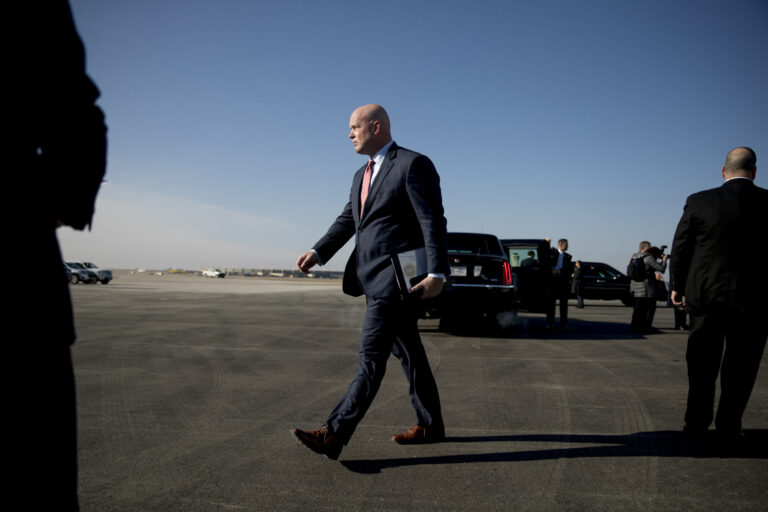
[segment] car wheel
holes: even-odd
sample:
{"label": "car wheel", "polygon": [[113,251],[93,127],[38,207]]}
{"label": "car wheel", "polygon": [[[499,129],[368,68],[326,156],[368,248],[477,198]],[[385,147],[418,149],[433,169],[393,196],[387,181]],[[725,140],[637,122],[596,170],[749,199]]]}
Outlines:
{"label": "car wheel", "polygon": [[79,282],[79,278],[76,274],[72,274],[71,278],[70,279],[71,284],[76,284]]}
{"label": "car wheel", "polygon": [[100,282],[104,285],[108,284],[110,281],[110,279],[105,279],[101,280],[102,281]]}

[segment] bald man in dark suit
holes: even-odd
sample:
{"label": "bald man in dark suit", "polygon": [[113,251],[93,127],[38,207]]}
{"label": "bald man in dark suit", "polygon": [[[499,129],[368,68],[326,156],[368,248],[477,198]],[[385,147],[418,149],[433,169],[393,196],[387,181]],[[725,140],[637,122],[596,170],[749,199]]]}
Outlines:
{"label": "bald man in dark suit", "polygon": [[738,147],[729,152],[722,173],[725,183],[720,187],[691,195],[687,201],[673,240],[671,266],[671,297],[674,305],[686,304],[692,320],[686,356],[688,368],[689,387],[684,432],[687,436],[698,437],[704,434],[712,423],[716,379],[719,371],[721,379],[721,395],[715,419],[717,432],[727,440],[741,439],[742,417],[754,384],[768,335],[768,324],[764,318],[768,302],[768,274],[763,263],[768,255],[768,238],[765,231],[768,221],[768,191],[753,184],[756,173],[756,155],[750,148]]}
{"label": "bald man in dark suit", "polygon": [[320,428],[308,431],[291,429],[305,447],[336,460],[375,397],[384,374],[390,353],[399,358],[409,384],[409,394],[417,419],[416,425],[392,438],[398,444],[416,444],[438,442],[444,439],[444,427],[437,387],[418,332],[416,311],[412,300],[403,300],[409,290],[400,290],[391,258],[393,254],[414,250],[424,250],[427,276],[413,287],[412,293],[426,299],[440,294],[448,269],[446,243],[446,221],[444,217],[438,173],[428,157],[398,146],[391,138],[389,115],[380,105],[365,105],[355,110],[350,117],[350,136],[356,152],[368,156],[370,160],[354,174],[349,200],[341,214],[312,249],[298,257],[297,266],[304,273],[320,262],[327,262],[350,238],[355,237],[355,248],[347,263],[343,280],[343,292],[353,296],[365,295],[367,306],[359,352],[359,366],[346,394]]}

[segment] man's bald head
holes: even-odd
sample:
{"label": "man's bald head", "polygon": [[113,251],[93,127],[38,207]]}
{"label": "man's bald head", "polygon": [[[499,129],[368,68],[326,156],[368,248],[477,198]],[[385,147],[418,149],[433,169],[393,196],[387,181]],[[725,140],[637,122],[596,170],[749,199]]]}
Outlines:
{"label": "man's bald head", "polygon": [[728,154],[722,172],[724,179],[736,177],[745,177],[754,180],[756,172],[756,154],[751,148],[745,147],[738,147],[731,150]]}
{"label": "man's bald head", "polygon": [[352,139],[356,152],[368,155],[372,157],[375,153],[392,140],[391,134],[389,117],[385,109],[379,105],[373,104],[369,104],[357,108],[352,114],[350,118],[350,139]]}

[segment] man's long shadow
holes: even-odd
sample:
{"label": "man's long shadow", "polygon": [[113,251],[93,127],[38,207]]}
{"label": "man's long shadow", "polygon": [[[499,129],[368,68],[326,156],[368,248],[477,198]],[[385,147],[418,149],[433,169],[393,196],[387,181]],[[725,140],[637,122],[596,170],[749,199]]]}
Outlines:
{"label": "man's long shadow", "polygon": [[[646,335],[630,333],[628,324],[624,323],[595,320],[588,320],[572,319],[567,330],[557,328],[549,330],[545,328],[546,320],[542,318],[525,318],[518,320],[506,327],[502,327],[480,323],[476,324],[462,324],[451,327],[447,332],[452,336],[460,337],[487,338],[544,339],[625,341],[643,339]],[[440,332],[441,328],[420,326],[420,331],[424,333],[435,332]]]}
{"label": "man's long shadow", "polygon": [[745,430],[746,438],[736,443],[727,443],[717,437],[713,430],[703,439],[691,440],[684,438],[680,431],[662,431],[642,432],[624,435],[559,434],[464,437],[447,437],[444,443],[511,443],[516,442],[597,444],[601,446],[565,447],[515,451],[372,460],[348,460],[340,462],[350,471],[369,474],[378,473],[383,469],[406,466],[533,461],[567,458],[608,457],[676,457],[699,458],[746,458],[761,459],[768,458],[768,429]]}

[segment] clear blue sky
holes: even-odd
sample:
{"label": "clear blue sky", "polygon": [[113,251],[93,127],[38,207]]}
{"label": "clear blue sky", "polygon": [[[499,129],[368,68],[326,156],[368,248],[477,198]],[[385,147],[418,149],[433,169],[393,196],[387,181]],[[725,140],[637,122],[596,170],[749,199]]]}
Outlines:
{"label": "clear blue sky", "polygon": [[[396,142],[432,157],[439,172],[450,231],[484,231],[503,237],[567,237],[576,259],[605,261],[622,269],[640,240],[669,245],[687,194],[721,184],[720,171],[726,152],[734,146],[750,145],[758,154],[758,185],[768,187],[768,4],[763,0],[707,1],[420,1],[400,2],[70,0],[76,24],[87,49],[87,70],[100,88],[109,129],[109,165],[92,232],[60,231],[65,258],[93,260],[104,266],[150,268],[220,266],[287,268],[324,233],[346,202],[353,173],[364,161],[347,139],[349,113],[360,104],[381,103],[389,112]],[[325,268],[343,269],[350,245]]]}

